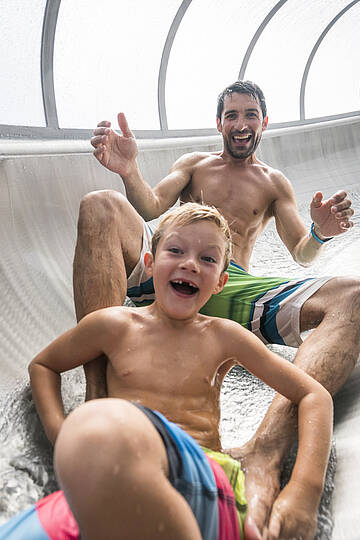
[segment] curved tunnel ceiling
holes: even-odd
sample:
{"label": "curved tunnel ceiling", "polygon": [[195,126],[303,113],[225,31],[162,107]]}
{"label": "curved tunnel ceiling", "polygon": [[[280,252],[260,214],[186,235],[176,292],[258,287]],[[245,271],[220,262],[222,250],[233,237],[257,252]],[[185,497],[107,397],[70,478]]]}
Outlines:
{"label": "curved tunnel ceiling", "polygon": [[33,0],[31,4],[23,0],[0,0],[3,31],[0,38],[1,49],[7,52],[1,60],[3,76],[2,95],[0,106],[0,137],[88,137],[94,125],[105,117],[115,122],[117,110],[124,110],[137,137],[159,137],[214,134],[216,97],[223,88],[238,78],[247,78],[258,83],[266,95],[271,127],[294,125],[359,114],[360,46],[360,0],[314,0],[310,3],[297,0],[162,0],[156,4],[129,0],[104,0],[101,5],[95,0]]}

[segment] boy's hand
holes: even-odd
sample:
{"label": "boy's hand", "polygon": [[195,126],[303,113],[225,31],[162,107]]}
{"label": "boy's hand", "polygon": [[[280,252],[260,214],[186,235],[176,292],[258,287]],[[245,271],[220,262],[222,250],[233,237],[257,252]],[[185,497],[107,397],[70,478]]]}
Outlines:
{"label": "boy's hand", "polygon": [[316,533],[317,523],[318,499],[314,500],[303,486],[295,485],[290,481],[288,485],[281,491],[274,503],[272,509],[267,530],[263,531],[263,540],[288,540],[292,539],[301,540],[313,540]]}
{"label": "boy's hand", "polygon": [[99,123],[94,131],[94,135],[90,142],[95,149],[93,153],[100,163],[113,172],[125,177],[131,173],[132,169],[136,167],[136,159],[138,152],[136,140],[132,132],[129,127],[124,113],[118,113],[118,120],[119,126],[122,133],[120,135],[113,130],[109,121],[103,121]]}

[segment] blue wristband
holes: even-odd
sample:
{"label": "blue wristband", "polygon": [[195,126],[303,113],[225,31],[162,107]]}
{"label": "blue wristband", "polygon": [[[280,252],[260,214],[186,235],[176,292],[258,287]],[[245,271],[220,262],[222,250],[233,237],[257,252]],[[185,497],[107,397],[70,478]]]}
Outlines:
{"label": "blue wristband", "polygon": [[333,237],[329,237],[324,239],[320,239],[315,232],[314,227],[314,222],[313,224],[312,222],[310,231],[309,236],[310,237],[312,236],[318,243],[323,244],[333,239]]}

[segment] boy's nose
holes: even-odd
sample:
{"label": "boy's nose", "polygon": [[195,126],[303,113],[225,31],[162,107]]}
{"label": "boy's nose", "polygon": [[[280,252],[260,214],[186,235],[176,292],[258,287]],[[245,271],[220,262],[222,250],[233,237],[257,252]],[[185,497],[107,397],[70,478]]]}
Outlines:
{"label": "boy's nose", "polygon": [[190,256],[188,257],[182,261],[182,267],[187,270],[192,272],[197,273],[199,270],[199,266],[195,258]]}

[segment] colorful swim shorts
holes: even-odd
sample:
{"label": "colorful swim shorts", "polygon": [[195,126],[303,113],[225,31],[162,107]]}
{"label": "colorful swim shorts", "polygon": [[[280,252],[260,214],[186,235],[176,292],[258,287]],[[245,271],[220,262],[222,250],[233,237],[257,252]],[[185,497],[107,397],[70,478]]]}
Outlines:
{"label": "colorful swim shorts", "polygon": [[[244,474],[238,461],[225,454],[200,447],[193,438],[175,424],[169,421],[161,414],[140,405],[135,405],[147,416],[160,434],[167,452],[169,468],[169,481],[188,503],[195,517],[204,540],[243,540],[243,526],[247,509]],[[14,517],[0,528],[0,540],[76,540],[80,539],[78,527],[62,491],[57,491]]]}
{"label": "colorful swim shorts", "polygon": [[[252,276],[233,261],[227,271],[230,277],[223,290],[218,295],[213,295],[200,311],[202,314],[226,318],[236,321],[259,337],[266,345],[271,343],[296,347],[301,346],[302,340],[300,333],[300,310],[304,303],[323,285],[331,278],[327,277],[322,278],[292,279],[277,277],[264,277]],[[151,229],[144,221],[143,243],[141,255],[138,263],[129,277],[127,295],[137,306],[144,306],[152,303],[155,297],[152,278],[146,276],[144,265],[144,254],[151,249]]]}

